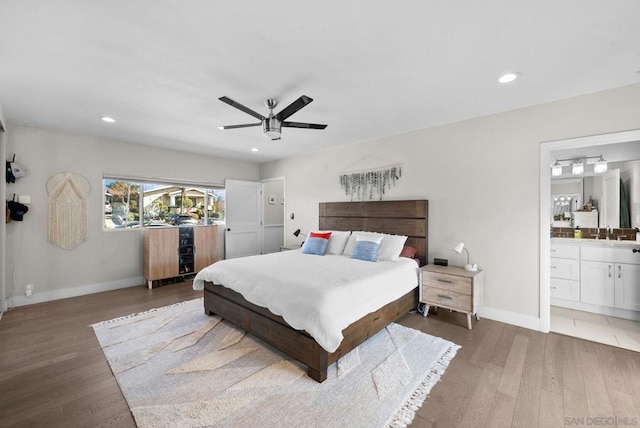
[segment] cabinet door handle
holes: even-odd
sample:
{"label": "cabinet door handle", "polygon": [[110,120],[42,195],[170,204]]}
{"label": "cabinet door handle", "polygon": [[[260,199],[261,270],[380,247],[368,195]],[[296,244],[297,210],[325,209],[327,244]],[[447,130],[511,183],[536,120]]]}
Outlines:
{"label": "cabinet door handle", "polygon": [[437,297],[444,299],[454,299],[450,296],[441,294],[437,294]]}
{"label": "cabinet door handle", "polygon": [[621,267],[622,266],[618,265],[618,278],[621,278]]}
{"label": "cabinet door handle", "polygon": [[446,283],[448,284],[452,284],[453,282],[454,281],[443,279],[437,279],[438,282]]}
{"label": "cabinet door handle", "polygon": [[608,265],[608,277],[611,278],[612,276],[612,265]]}
{"label": "cabinet door handle", "polygon": [[556,290],[558,288],[555,286],[551,286],[552,291],[553,290]]}

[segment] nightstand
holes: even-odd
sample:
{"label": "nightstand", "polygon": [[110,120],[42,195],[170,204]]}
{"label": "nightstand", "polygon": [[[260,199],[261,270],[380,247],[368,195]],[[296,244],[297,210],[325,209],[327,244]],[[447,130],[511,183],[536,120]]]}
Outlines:
{"label": "nightstand", "polygon": [[471,330],[471,315],[475,315],[478,321],[477,311],[482,304],[483,298],[483,286],[484,272],[480,270],[473,272],[460,267],[432,265],[422,266],[422,278],[420,290],[420,302],[426,304],[424,314],[426,318],[430,306],[434,306],[465,313],[467,314],[467,326]]}
{"label": "nightstand", "polygon": [[289,245],[291,246],[280,246],[280,251],[296,250],[301,248],[301,246]]}

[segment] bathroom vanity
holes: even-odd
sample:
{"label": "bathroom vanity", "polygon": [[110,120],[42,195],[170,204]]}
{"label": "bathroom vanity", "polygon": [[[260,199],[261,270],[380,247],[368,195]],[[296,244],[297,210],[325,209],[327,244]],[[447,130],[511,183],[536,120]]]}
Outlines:
{"label": "bathroom vanity", "polygon": [[640,321],[640,242],[596,239],[551,238],[550,291],[552,305]]}

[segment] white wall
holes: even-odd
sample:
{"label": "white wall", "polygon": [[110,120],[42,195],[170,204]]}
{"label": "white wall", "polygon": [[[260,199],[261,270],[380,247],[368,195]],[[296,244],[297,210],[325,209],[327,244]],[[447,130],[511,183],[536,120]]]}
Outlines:
{"label": "white wall", "polygon": [[[10,222],[7,226],[7,270],[1,274],[6,276],[8,297],[15,285],[13,304],[18,305],[129,286],[143,283],[142,260],[143,249],[142,230],[102,231],[103,200],[102,177],[104,173],[141,177],[178,179],[223,184],[225,179],[257,180],[259,173],[258,165],[162,149],[22,126],[11,126],[7,135],[7,157],[16,152],[16,160],[28,170],[26,176],[7,186],[8,197],[14,195],[30,195],[32,201],[23,222]],[[48,206],[47,181],[53,174],[68,171],[76,172],[86,177],[92,183],[88,203],[88,240],[74,249],[66,250],[50,245],[47,240]],[[35,285],[34,295],[29,298],[24,297],[24,285],[27,281]]]}
{"label": "white wall", "polygon": [[[3,217],[0,221],[0,313],[6,311],[6,276],[1,273],[6,271],[6,226],[4,218],[5,212],[3,209],[2,214]],[[1,106],[0,107],[0,161],[4,161],[7,157],[6,154],[6,143],[5,124]],[[0,203],[6,200],[6,188],[7,184],[4,176],[2,177],[0,183]]]}
{"label": "white wall", "polygon": [[[309,230],[318,227],[318,202],[350,200],[340,190],[338,174],[363,159],[370,157],[403,163],[403,174],[397,186],[388,192],[384,199],[429,198],[429,261],[436,257],[449,259],[450,264],[463,266],[465,259],[451,251],[456,242],[464,241],[470,252],[471,260],[485,270],[485,288],[483,316],[533,328],[539,328],[539,262],[540,186],[539,163],[541,142],[640,128],[640,84],[629,86],[484,117],[359,143],[261,165],[261,177],[286,176],[287,213],[286,236],[289,243],[295,242],[290,233],[296,229]],[[290,220],[290,212],[295,213],[295,220]]]}
{"label": "white wall", "polygon": [[[262,253],[278,252],[284,243],[284,178],[280,177],[278,178],[271,178],[263,180],[263,242]],[[271,203],[270,198],[275,198],[275,203]]]}

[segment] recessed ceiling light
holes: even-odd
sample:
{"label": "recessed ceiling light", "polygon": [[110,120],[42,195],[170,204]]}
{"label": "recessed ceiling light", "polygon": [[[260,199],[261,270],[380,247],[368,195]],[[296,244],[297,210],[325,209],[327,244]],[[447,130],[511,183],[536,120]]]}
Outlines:
{"label": "recessed ceiling light", "polygon": [[108,116],[101,116],[100,119],[105,122],[109,123],[113,123],[117,121],[113,118]]}
{"label": "recessed ceiling light", "polygon": [[257,148],[252,148],[251,151],[253,152],[257,152],[260,150]]}
{"label": "recessed ceiling light", "polygon": [[499,83],[508,83],[512,82],[518,78],[519,77],[519,73],[515,72],[511,72],[505,74],[501,76],[498,80]]}

